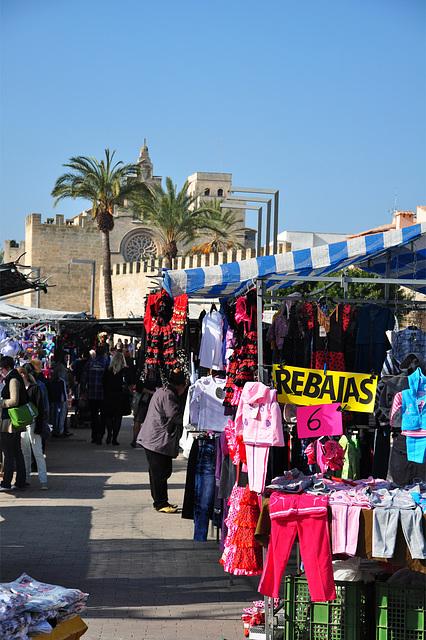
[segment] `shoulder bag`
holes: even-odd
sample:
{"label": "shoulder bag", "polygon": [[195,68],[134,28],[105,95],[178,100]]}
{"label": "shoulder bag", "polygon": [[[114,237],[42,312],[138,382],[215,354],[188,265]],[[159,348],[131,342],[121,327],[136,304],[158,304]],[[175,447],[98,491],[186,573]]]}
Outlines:
{"label": "shoulder bag", "polygon": [[33,423],[38,415],[38,411],[36,407],[31,401],[25,404],[18,407],[9,408],[8,411],[9,417],[11,421],[12,426],[19,430],[19,429],[23,429],[27,426]]}

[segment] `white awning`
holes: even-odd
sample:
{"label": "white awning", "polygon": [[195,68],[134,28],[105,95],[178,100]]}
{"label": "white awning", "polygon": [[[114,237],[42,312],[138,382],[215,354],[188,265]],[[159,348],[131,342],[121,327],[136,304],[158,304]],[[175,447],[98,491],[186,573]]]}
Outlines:
{"label": "white awning", "polygon": [[311,276],[326,276],[352,265],[383,278],[406,279],[413,281],[403,285],[426,295],[426,222],[401,229],[363,236],[327,245],[275,255],[256,258],[209,267],[166,272],[163,286],[172,297],[185,293],[189,296],[224,297],[238,294],[253,280],[261,277],[265,279],[267,288],[277,285],[279,289],[296,283],[291,281],[279,282],[279,276],[303,276],[307,279]]}

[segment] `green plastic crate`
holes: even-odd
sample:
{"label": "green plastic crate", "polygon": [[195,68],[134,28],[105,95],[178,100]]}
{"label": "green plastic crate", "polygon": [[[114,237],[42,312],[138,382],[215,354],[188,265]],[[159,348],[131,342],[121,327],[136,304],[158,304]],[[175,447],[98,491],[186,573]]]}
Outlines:
{"label": "green plastic crate", "polygon": [[426,594],[423,587],[384,583],[376,582],[376,640],[426,640],[426,616],[425,612],[426,600]]}
{"label": "green plastic crate", "polygon": [[[336,600],[327,602],[311,602],[307,580],[302,576],[285,576],[285,640],[367,640],[370,636],[368,629],[373,613],[371,596],[373,592],[371,586],[358,582],[350,582],[336,581]],[[371,612],[367,612],[370,606]]]}

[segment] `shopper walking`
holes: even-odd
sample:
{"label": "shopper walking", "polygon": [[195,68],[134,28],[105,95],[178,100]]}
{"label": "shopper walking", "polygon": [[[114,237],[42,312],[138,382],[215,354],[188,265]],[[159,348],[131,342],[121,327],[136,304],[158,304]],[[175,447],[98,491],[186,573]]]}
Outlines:
{"label": "shopper walking", "polygon": [[[28,401],[27,393],[22,378],[14,367],[14,361],[12,357],[0,355],[0,372],[3,376],[4,384],[1,394],[0,402],[1,416],[0,431],[1,429],[1,440],[3,455],[3,479],[0,486],[0,491],[6,491],[15,488],[19,490],[25,490],[26,477],[25,464],[21,446],[21,432],[12,426],[7,409],[25,405]],[[13,474],[16,469],[16,476],[15,485],[12,487]]]}
{"label": "shopper walking", "polygon": [[104,394],[103,389],[103,375],[109,364],[105,356],[105,347],[98,347],[96,351],[95,357],[88,362],[83,372],[81,380],[81,396],[88,399],[90,414],[92,443],[101,445],[103,437],[105,433],[105,417],[103,407]]}
{"label": "shopper walking", "polygon": [[26,427],[21,433],[21,446],[25,464],[26,476],[26,486],[30,486],[31,466],[31,453],[33,453],[42,490],[48,489],[47,482],[47,474],[46,463],[42,449],[42,440],[41,436],[45,415],[43,397],[41,389],[34,378],[25,367],[18,367],[17,371],[22,376],[27,393],[29,401],[33,403],[37,409],[38,414],[34,422]]}
{"label": "shopper walking", "polygon": [[148,369],[147,373],[142,381],[139,375],[136,384],[135,390],[139,398],[139,400],[134,410],[133,414],[134,418],[132,447],[136,449],[138,435],[142,424],[146,417],[150,401],[154,393],[161,385],[160,377],[154,369]]}
{"label": "shopper walking", "polygon": [[179,450],[179,441],[182,434],[183,414],[182,407],[179,398],[185,391],[186,387],[185,375],[181,371],[171,372],[166,387],[159,388],[153,395],[148,408],[147,414],[136,442],[145,448],[149,471],[150,486],[154,509],[162,513],[174,513],[178,510],[176,504],[171,505],[168,500],[168,490],[167,481],[172,473],[172,459],[177,457]]}
{"label": "shopper walking", "polygon": [[103,410],[107,434],[106,444],[111,444],[118,446],[117,436],[120,430],[123,415],[129,411],[131,407],[125,409],[125,402],[131,403],[131,399],[127,397],[123,387],[127,387],[130,383],[129,373],[123,353],[117,351],[112,358],[108,368],[105,371],[103,377],[103,391],[104,395]]}

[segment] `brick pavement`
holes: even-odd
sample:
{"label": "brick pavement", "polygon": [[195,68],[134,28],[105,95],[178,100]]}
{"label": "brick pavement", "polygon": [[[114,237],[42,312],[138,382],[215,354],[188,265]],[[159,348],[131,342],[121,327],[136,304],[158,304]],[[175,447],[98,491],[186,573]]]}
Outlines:
{"label": "brick pavement", "polygon": [[[199,638],[210,640],[233,640],[244,637],[241,620],[242,607],[259,598],[257,591],[258,578],[232,577],[225,573],[219,563],[220,551],[215,536],[210,535],[207,542],[193,542],[193,523],[177,515],[159,514],[152,507],[144,450],[130,448],[131,420],[125,417],[119,437],[120,447],[91,445],[89,428],[75,428],[73,437],[54,440],[48,444],[47,457],[49,491],[40,491],[37,473],[31,475],[31,487],[22,493],[0,493],[1,523],[1,557],[0,582],[14,580],[24,571],[36,579],[68,587],[76,587],[89,593],[88,606],[82,617],[89,626],[83,640],[192,640]],[[182,504],[186,474],[186,460],[180,456],[174,463],[174,472],[169,484],[170,501]]]}

